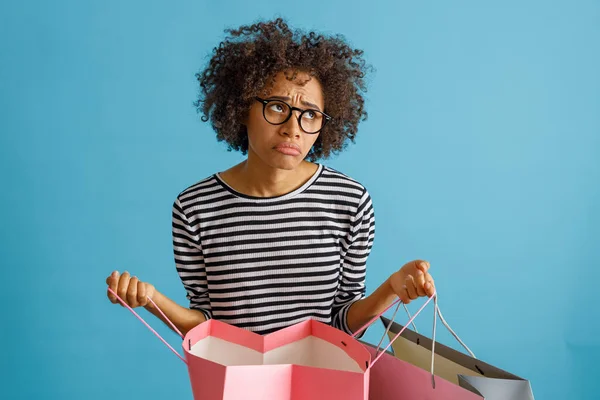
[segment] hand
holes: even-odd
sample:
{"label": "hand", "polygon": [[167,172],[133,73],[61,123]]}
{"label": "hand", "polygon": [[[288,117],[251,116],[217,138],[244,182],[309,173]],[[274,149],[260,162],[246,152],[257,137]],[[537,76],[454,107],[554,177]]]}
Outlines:
{"label": "hand", "polygon": [[[130,277],[130,275],[127,271],[120,275],[118,271],[114,271],[106,280],[107,285],[118,294],[121,299],[131,307],[133,308],[141,306],[144,307],[149,303],[148,297],[152,298],[155,292],[155,289],[153,285],[141,281],[136,277]],[[112,303],[118,303],[122,305],[116,297],[111,293],[107,291],[107,296]]]}
{"label": "hand", "polygon": [[400,298],[403,303],[408,304],[410,301],[422,296],[426,296],[431,297],[435,292],[435,285],[432,277],[428,272],[430,265],[427,261],[419,260],[415,260],[404,265],[400,270],[396,272],[389,278],[389,282],[394,293]]}

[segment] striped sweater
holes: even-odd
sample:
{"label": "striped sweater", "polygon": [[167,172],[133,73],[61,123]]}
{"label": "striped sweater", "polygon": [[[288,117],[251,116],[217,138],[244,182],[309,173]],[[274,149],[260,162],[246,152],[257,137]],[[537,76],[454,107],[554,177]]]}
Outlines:
{"label": "striped sweater", "polygon": [[287,194],[275,197],[253,197],[238,192],[229,186],[216,174],[197,182],[180,193],[173,204],[172,231],[175,263],[192,309],[200,310],[208,318],[214,318],[260,334],[266,334],[310,318],[323,322],[349,333],[346,317],[351,304],[365,296],[365,282],[366,262],[372,247],[375,233],[375,218],[370,195],[360,183],[329,167],[319,164],[317,172],[301,187]]}

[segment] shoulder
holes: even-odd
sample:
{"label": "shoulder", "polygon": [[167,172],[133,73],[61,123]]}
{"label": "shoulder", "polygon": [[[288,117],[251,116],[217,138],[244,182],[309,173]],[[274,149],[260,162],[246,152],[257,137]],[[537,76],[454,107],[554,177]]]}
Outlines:
{"label": "shoulder", "polygon": [[174,207],[185,209],[188,204],[201,202],[203,198],[218,190],[220,186],[215,173],[199,180],[179,191],[174,201]]}
{"label": "shoulder", "polygon": [[362,183],[346,174],[329,166],[323,166],[322,177],[330,181],[335,182],[344,183],[348,185],[356,188],[362,191],[366,191],[365,187]]}
{"label": "shoulder", "polygon": [[324,166],[322,175],[321,176],[321,185],[335,186],[336,189],[344,192],[345,197],[351,197],[353,200],[353,212],[357,215],[373,211],[373,203],[369,192],[365,185],[364,185],[356,179],[329,166]]}
{"label": "shoulder", "polygon": [[369,193],[366,187],[362,183],[346,174],[340,171],[328,166],[324,166],[323,171],[321,177],[324,184],[328,184],[337,185],[347,188],[354,191],[358,194],[360,194],[361,200],[365,197],[370,197]]}

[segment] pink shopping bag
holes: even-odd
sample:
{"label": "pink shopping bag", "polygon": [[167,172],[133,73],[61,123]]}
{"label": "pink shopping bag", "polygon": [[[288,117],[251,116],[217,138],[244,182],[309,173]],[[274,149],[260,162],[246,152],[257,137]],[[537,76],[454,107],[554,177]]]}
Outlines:
{"label": "pink shopping bag", "polygon": [[[397,358],[388,351],[381,354],[381,358],[371,367],[369,400],[470,400],[484,400],[483,397],[442,378],[435,376],[435,386],[432,382],[432,376],[429,372]],[[370,346],[369,351],[375,357],[377,350]]]}
{"label": "pink shopping bag", "polygon": [[184,337],[184,347],[194,398],[210,400],[259,399],[345,399],[366,400],[368,391],[370,354],[364,346],[342,331],[317,321],[308,320],[264,336],[215,320],[209,320],[193,329]]}
{"label": "pink shopping bag", "polygon": [[[383,351],[379,351],[383,338],[376,347],[367,344],[367,348],[373,357],[371,365],[369,400],[484,400],[483,397],[445,379],[439,377],[434,374],[434,357],[430,358],[430,370],[428,371],[398,358],[393,353],[388,352],[388,348],[392,347],[406,328],[402,328],[393,338],[390,334],[390,341]],[[435,341],[437,314],[437,292],[432,298],[434,302],[433,337]],[[406,326],[410,325],[416,317],[429,302],[430,299],[409,319]],[[396,301],[393,305],[398,303],[396,310],[391,320],[393,322],[400,303]],[[356,334],[366,328],[361,328]],[[384,336],[388,333],[386,329]]]}
{"label": "pink shopping bag", "polygon": [[[385,365],[390,362],[385,351],[372,361],[373,352],[355,338],[359,334],[379,318],[383,313],[374,317],[370,322],[351,336],[329,325],[313,320],[305,321],[264,336],[215,320],[210,320],[198,325],[183,336],[174,325],[154,303],[161,314],[182,337],[184,358],[172,347],[110,288],[110,292],[142,322],[187,365],[193,395],[196,400],[279,400],[383,400],[391,397],[373,397],[373,389],[369,379],[379,358]],[[390,375],[385,368],[376,370],[377,379],[395,379],[394,372]],[[416,317],[435,296],[429,299],[412,318]],[[388,309],[400,301],[396,300]],[[414,384],[407,380],[406,385]]]}

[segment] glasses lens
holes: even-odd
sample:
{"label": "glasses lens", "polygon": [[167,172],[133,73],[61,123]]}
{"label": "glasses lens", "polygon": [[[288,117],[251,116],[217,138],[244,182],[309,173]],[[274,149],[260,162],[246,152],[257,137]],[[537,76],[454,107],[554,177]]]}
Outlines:
{"label": "glasses lens", "polygon": [[301,127],[305,132],[310,133],[315,133],[321,130],[323,125],[324,116],[321,112],[314,110],[306,110],[301,116]]}
{"label": "glasses lens", "polygon": [[[291,112],[290,108],[286,103],[276,100],[272,100],[267,103],[264,108],[264,116],[267,121],[272,124],[282,124],[289,117]],[[302,130],[308,133],[317,133],[322,129],[324,121],[324,115],[320,112],[316,110],[306,110],[301,114],[300,123]]]}
{"label": "glasses lens", "polygon": [[270,101],[265,105],[264,113],[265,119],[269,122],[273,124],[280,124],[284,122],[290,113],[290,109],[285,103],[278,101]]}

